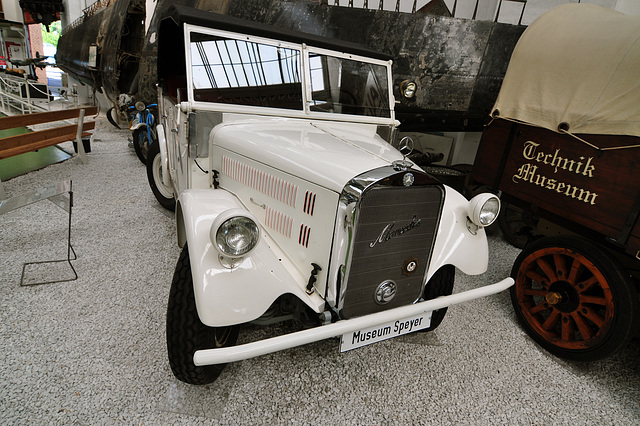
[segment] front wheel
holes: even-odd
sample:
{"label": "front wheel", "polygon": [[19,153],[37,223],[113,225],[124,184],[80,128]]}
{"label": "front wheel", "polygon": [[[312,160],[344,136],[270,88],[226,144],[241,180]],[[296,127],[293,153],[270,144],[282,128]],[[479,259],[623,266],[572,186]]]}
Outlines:
{"label": "front wheel", "polygon": [[[444,265],[433,275],[426,285],[423,296],[425,300],[431,300],[437,297],[452,295],[455,278],[455,267],[452,265]],[[429,327],[420,331],[433,331],[441,324],[447,312],[447,308],[443,308],[432,312],[431,322]]]}
{"label": "front wheel", "polygon": [[147,175],[150,186],[155,197],[162,206],[168,210],[173,211],[175,210],[175,202],[173,190],[170,186],[164,185],[162,177],[163,178],[162,163],[158,141],[154,141],[149,148],[147,159]]}
{"label": "front wheel", "polygon": [[625,346],[637,328],[637,292],[630,277],[618,262],[603,249],[590,241],[582,238],[565,236],[544,238],[528,244],[515,261],[512,272],[515,283],[509,290],[516,315],[527,333],[544,348],[555,355],[573,360],[586,361],[601,359],[613,354]]}
{"label": "front wheel", "polygon": [[175,377],[182,381],[190,384],[201,385],[212,383],[220,375],[226,364],[222,364],[203,366],[196,366],[193,361],[193,356],[196,350],[227,347],[235,345],[239,332],[239,326],[215,327],[208,327],[201,322],[198,316],[196,308],[190,262],[187,246],[184,246],[175,269],[168,302],[166,326],[167,349],[170,366]]}
{"label": "front wheel", "polygon": [[146,165],[150,144],[148,133],[147,129],[143,127],[139,127],[138,129],[134,130],[133,135],[133,143],[136,154],[139,159],[142,163]]}

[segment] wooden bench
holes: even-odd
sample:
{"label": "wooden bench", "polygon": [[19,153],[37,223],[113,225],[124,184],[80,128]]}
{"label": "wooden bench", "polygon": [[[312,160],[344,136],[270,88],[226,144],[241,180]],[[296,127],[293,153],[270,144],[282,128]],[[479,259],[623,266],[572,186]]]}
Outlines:
{"label": "wooden bench", "polygon": [[[97,114],[98,109],[97,105],[92,107],[70,109],[13,116],[0,117],[0,130],[4,130],[21,127],[72,119],[79,119],[78,124],[67,125],[0,138],[0,159],[6,158],[65,142],[75,140],[90,135],[89,131],[95,129],[95,121],[84,122],[84,116]],[[81,140],[78,140],[78,150],[81,151]]]}

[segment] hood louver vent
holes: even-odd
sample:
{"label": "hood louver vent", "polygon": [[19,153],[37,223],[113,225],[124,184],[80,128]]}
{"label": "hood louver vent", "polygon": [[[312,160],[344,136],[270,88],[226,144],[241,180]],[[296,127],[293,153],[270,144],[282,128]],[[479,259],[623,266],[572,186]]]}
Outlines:
{"label": "hood louver vent", "polygon": [[257,169],[235,159],[230,158],[224,154],[222,157],[222,173],[237,181],[287,205],[295,208],[298,186],[263,171]]}
{"label": "hood louver vent", "polygon": [[299,239],[299,244],[306,248],[308,246],[311,228],[303,224],[300,226]]}
{"label": "hood louver vent", "polygon": [[293,222],[293,218],[290,217],[267,206],[265,214],[265,225],[272,229],[289,238],[291,237],[292,228]]}
{"label": "hood louver vent", "polygon": [[309,191],[306,191],[304,204],[303,211],[311,216],[313,216],[313,214],[315,207],[316,194],[313,193]]}

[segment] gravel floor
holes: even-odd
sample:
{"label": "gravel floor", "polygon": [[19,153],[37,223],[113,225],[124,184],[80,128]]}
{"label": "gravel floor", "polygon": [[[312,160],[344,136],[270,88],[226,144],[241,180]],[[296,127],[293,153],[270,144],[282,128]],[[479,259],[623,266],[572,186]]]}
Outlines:
{"label": "gravel floor", "polygon": [[[215,384],[198,388],[178,382],[172,375],[166,358],[164,320],[170,280],[180,251],[175,243],[173,215],[160,209],[148,187],[145,170],[127,143],[128,131],[117,131],[100,116],[86,165],[76,158],[3,183],[9,197],[67,179],[73,180],[74,200],[72,242],[79,258],[73,262],[80,278],[76,281],[21,288],[22,263],[66,257],[67,213],[45,200],[0,217],[0,424],[503,424],[640,424],[640,381],[638,340],[612,359],[582,364],[555,359],[534,344],[517,325],[507,292],[451,308],[441,327],[431,333],[416,333],[339,355],[337,338],[229,365]],[[476,278],[458,274],[456,292],[496,281],[507,276],[518,251],[505,243],[499,235],[490,235],[491,257],[489,272]],[[285,324],[266,330],[254,326],[243,330],[245,339],[288,330]],[[64,263],[34,272],[57,280],[70,272]]]}

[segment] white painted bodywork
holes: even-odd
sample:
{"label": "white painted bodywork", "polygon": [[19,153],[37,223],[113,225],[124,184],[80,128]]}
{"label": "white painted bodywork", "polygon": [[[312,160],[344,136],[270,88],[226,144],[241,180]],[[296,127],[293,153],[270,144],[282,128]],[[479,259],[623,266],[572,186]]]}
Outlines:
{"label": "white painted bodywork", "polygon": [[222,326],[242,323],[255,319],[264,313],[278,296],[287,293],[292,293],[316,311],[321,312],[324,301],[316,292],[308,296],[304,289],[305,279],[293,266],[265,232],[261,233],[261,240],[256,249],[238,266],[232,270],[221,265],[218,259],[218,253],[210,241],[209,231],[214,220],[218,215],[228,209],[245,207],[231,193],[221,189],[194,189],[184,191],[180,196],[177,214],[182,218],[188,244],[197,309],[202,322],[209,326]]}
{"label": "white painted bodywork", "polygon": [[427,275],[427,280],[441,267],[451,263],[467,275],[478,275],[486,272],[488,265],[488,246],[484,228],[480,228],[474,233],[470,232],[467,226],[468,217],[467,210],[469,203],[464,196],[453,189],[445,185],[445,201],[441,217],[437,236],[433,250],[432,258]]}
{"label": "white painted bodywork", "polygon": [[[327,296],[327,274],[333,239],[339,193],[351,178],[371,169],[390,165],[392,161],[403,158],[400,154],[373,134],[367,135],[366,125],[348,137],[342,124],[329,134],[309,121],[246,117],[245,121],[234,115],[230,123],[224,122],[211,132],[212,169],[220,171],[220,189],[184,190],[179,199],[178,215],[183,218],[192,264],[197,305],[203,323],[212,326],[236,324],[257,319],[281,294],[294,293],[317,313],[324,310],[322,297]],[[481,274],[487,270],[488,248],[484,229],[479,229],[474,236],[467,228],[467,200],[455,190],[445,186],[444,206],[432,258],[425,282],[442,266],[450,263],[469,275]],[[222,267],[209,239],[209,228],[217,215],[230,208],[244,208],[254,214],[261,222],[263,242],[234,272]],[[311,269],[311,261],[322,266],[312,298],[304,292]],[[310,247],[301,247],[296,231],[303,223],[315,232]],[[307,190],[317,194],[314,216],[303,213],[304,198]],[[268,220],[267,212],[274,212],[282,218],[276,226]],[[231,167],[240,174],[231,177],[228,171]],[[253,160],[259,152],[261,162]],[[334,169],[330,158],[336,158]],[[337,235],[346,242],[346,237]]]}
{"label": "white painted bodywork", "polygon": [[367,171],[388,165],[397,160],[402,160],[403,156],[377,134],[375,125],[280,118],[246,118],[241,121],[234,115],[234,121],[220,125],[212,132],[213,144],[227,149],[245,157],[251,157],[260,151],[260,161],[272,167],[335,192],[339,194],[350,179]]}
{"label": "white painted bodywork", "polygon": [[[284,46],[299,49],[304,59],[302,75],[304,108],[298,111],[248,106],[165,99],[162,104],[163,126],[158,126],[164,177],[168,177],[177,199],[176,208],[178,245],[188,244],[197,311],[203,324],[213,327],[234,325],[256,320],[282,295],[292,294],[319,315],[336,304],[336,272],[348,257],[347,212],[341,210],[340,197],[348,182],[371,171],[389,167],[395,162],[403,160],[403,156],[377,134],[379,126],[395,127],[393,90],[389,86],[390,117],[369,117],[312,111],[309,107],[311,88],[306,75],[310,52],[325,52],[305,46]],[[335,323],[252,346],[196,352],[196,365],[202,365],[238,360],[318,340],[385,321],[495,293],[511,285],[510,280],[477,290]],[[443,265],[451,264],[468,274],[481,274],[487,269],[488,251],[484,229],[470,232],[467,226],[467,200],[453,189],[445,187],[442,213],[429,267],[424,277],[424,283]],[[256,248],[231,270],[221,264],[218,252],[210,240],[211,225],[222,212],[238,208],[250,211],[259,221],[261,239]],[[189,118],[194,111],[215,114],[215,123],[210,131],[206,153],[196,158],[194,136],[190,135]],[[321,266],[311,291],[307,290],[312,263]],[[187,74],[188,99],[194,99],[191,77]],[[391,83],[390,62],[370,60],[385,65]],[[187,61],[189,61],[189,40],[186,36]],[[224,34],[218,31],[197,29],[212,34]],[[334,56],[354,57],[331,51]],[[274,42],[256,38],[260,43]],[[186,25],[186,34],[193,28]]]}

